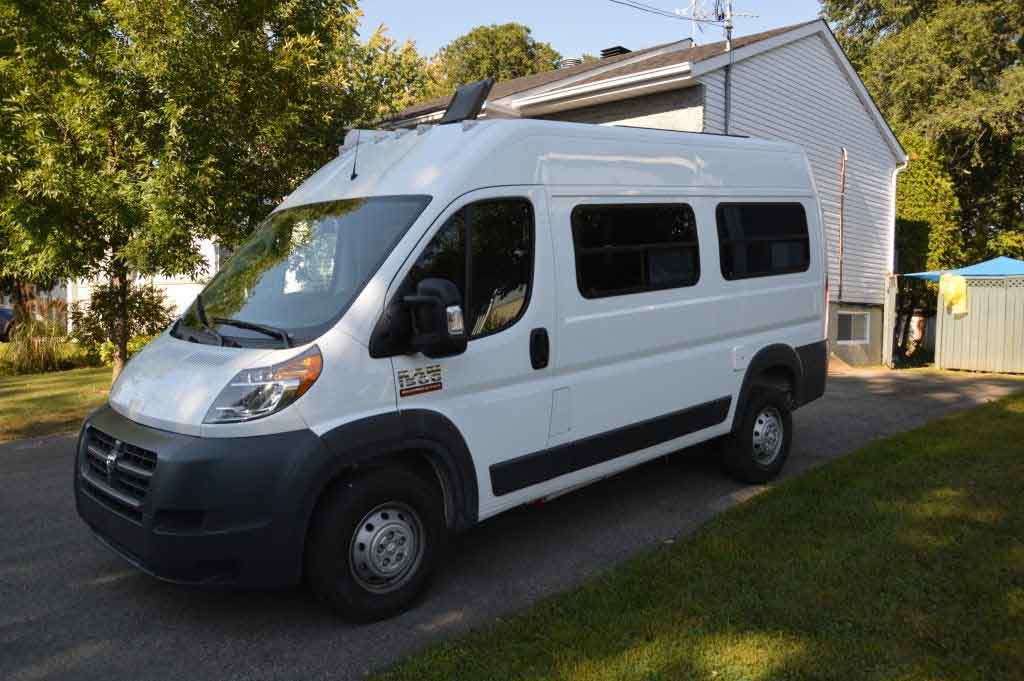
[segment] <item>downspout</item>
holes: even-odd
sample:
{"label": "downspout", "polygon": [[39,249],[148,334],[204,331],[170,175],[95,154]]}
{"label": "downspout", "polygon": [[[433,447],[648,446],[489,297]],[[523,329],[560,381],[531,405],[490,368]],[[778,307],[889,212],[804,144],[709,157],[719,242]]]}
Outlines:
{"label": "downspout", "polygon": [[733,62],[732,41],[732,8],[731,2],[727,4],[725,14],[725,30],[726,34],[725,47],[725,51],[729,53],[729,61],[724,68],[724,124],[723,134],[729,134],[729,125],[731,105],[731,67]]}
{"label": "downspout", "polygon": [[905,170],[908,166],[909,160],[905,160],[900,164],[895,167],[892,175],[891,198],[891,223],[892,227],[891,234],[891,242],[890,246],[891,252],[891,272],[895,274],[898,267],[895,243],[896,239],[896,220],[897,182],[899,174]]}
{"label": "downspout", "polygon": [[[909,160],[906,160],[896,166],[892,174],[891,195],[891,227],[890,254],[890,274],[895,276],[898,268],[896,248],[896,206],[897,182],[899,174],[907,168]],[[894,327],[898,324],[899,316],[896,306],[898,294],[897,289],[893,302],[893,323]],[[896,351],[896,345],[895,328],[886,330],[893,345],[893,356]],[[938,336],[936,336],[935,355],[935,366],[941,368],[938,344]],[[913,311],[908,314],[907,323],[908,328]],[[897,285],[899,279],[893,276],[893,285]]]}
{"label": "downspout", "polygon": [[730,54],[730,63],[724,66],[724,128],[723,130],[724,134],[729,134],[729,126],[731,102],[730,89],[731,91],[731,52]]}
{"label": "downspout", "polygon": [[839,198],[838,221],[838,281],[837,302],[841,302],[843,298],[843,273],[844,229],[844,213],[846,178],[847,150],[844,145],[841,150]]}

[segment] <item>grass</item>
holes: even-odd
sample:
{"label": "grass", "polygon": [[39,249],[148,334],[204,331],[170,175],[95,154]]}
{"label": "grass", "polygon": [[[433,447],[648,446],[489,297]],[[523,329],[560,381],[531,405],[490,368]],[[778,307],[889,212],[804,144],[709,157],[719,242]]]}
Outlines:
{"label": "grass", "polygon": [[105,401],[111,383],[111,369],[100,367],[15,376],[0,376],[0,442],[61,432],[76,429],[87,414]]}
{"label": "grass", "polygon": [[691,538],[652,551],[571,592],[549,598],[522,613],[458,640],[433,646],[376,677],[382,680],[563,679],[576,681],[690,679],[738,680],[855,679],[888,680],[1024,679],[1024,396],[1017,396],[938,421],[920,429],[873,444],[852,455],[788,481],[719,516]]}

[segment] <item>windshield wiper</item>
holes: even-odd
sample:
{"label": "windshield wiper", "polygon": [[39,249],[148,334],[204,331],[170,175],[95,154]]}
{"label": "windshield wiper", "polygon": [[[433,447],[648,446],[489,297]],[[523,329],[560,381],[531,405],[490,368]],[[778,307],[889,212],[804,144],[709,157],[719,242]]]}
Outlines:
{"label": "windshield wiper", "polygon": [[217,340],[220,346],[224,346],[224,339],[217,331],[212,328],[206,316],[204,305],[202,301],[201,293],[197,295],[195,303],[197,317],[204,330],[214,336]]}
{"label": "windshield wiper", "polygon": [[278,338],[282,340],[287,348],[293,347],[293,342],[289,333],[285,330],[267,325],[227,318],[213,317],[212,322],[219,324],[225,324],[248,330],[254,331],[269,336]]}

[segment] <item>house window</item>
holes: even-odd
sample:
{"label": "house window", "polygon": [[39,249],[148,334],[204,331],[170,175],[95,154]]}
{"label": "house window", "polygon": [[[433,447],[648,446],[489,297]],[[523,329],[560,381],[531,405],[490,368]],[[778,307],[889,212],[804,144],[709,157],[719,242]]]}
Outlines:
{"label": "house window", "polygon": [[572,210],[571,220],[575,252],[577,282],[580,293],[587,299],[690,286],[697,283],[700,273],[697,232],[694,212],[688,204],[619,204],[615,205],[578,205]]}
{"label": "house window", "polygon": [[837,323],[837,343],[842,344],[869,344],[870,314],[866,312],[839,312]]}
{"label": "house window", "polygon": [[724,278],[730,280],[786,274],[807,271],[810,262],[808,228],[803,206],[798,203],[724,203],[717,206],[716,217],[719,241],[721,271]]}
{"label": "house window", "polygon": [[422,253],[408,274],[402,292],[411,293],[424,278],[441,277],[453,282],[462,294],[466,323],[472,339],[496,333],[511,326],[522,316],[528,304],[533,267],[533,242],[534,222],[532,204],[525,198],[505,198],[475,202],[465,206],[448,219]]}

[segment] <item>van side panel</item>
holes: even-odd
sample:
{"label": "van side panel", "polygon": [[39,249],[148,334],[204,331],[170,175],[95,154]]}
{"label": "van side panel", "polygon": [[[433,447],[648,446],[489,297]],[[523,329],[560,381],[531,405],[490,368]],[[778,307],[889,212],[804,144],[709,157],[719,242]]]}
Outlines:
{"label": "van side panel", "polygon": [[[558,303],[555,361],[560,409],[571,416],[559,418],[560,428],[550,434],[547,448],[491,466],[491,484],[499,503],[516,504],[603,477],[641,462],[728,432],[742,404],[745,384],[762,370],[782,365],[792,367],[793,391],[800,401],[817,398],[824,389],[824,272],[820,254],[822,245],[816,200],[808,193],[778,196],[743,189],[692,192],[661,187],[635,191],[626,196],[621,190],[552,188],[550,205]],[[697,219],[701,275],[695,286],[592,299],[584,298],[578,287],[570,214],[576,205],[680,202],[692,206]],[[721,272],[716,212],[719,203],[730,202],[800,202],[807,213],[810,259],[806,272],[728,281]]]}

